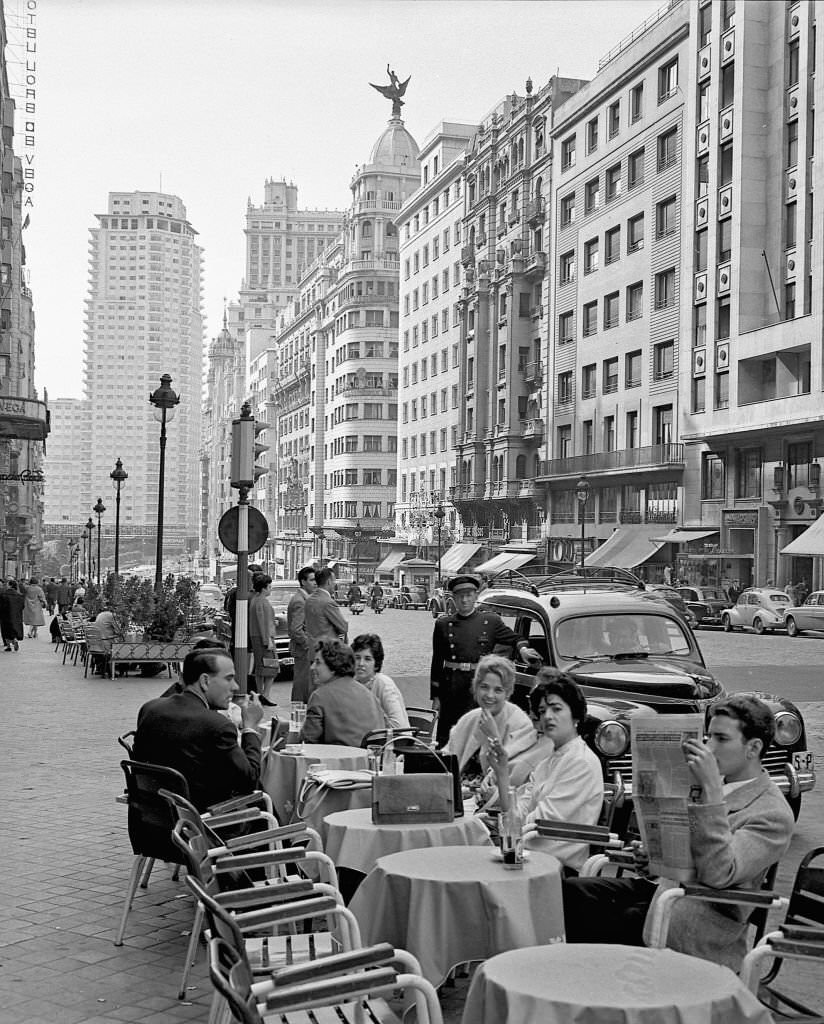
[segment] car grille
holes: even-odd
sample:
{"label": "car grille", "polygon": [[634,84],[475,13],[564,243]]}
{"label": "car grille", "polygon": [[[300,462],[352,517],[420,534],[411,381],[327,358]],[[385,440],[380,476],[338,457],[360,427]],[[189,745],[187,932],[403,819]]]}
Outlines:
{"label": "car grille", "polygon": [[[767,752],[763,759],[763,766],[772,777],[785,779],[784,767],[790,759],[790,753],[783,749],[776,748]],[[620,757],[609,759],[607,763],[607,776],[610,780],[614,776],[615,772],[619,773],[625,786],[631,793],[632,775],[632,755],[628,753]]]}

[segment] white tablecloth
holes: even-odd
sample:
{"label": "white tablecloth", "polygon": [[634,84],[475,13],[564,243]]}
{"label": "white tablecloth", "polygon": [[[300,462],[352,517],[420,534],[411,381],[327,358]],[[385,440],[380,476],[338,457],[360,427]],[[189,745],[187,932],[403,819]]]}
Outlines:
{"label": "white tablecloth", "polygon": [[328,814],[324,820],[326,833],[325,850],[337,865],[368,874],[379,858],[406,850],[448,846],[491,846],[488,829],[478,817],[471,815],[456,818],[452,823],[401,825],[373,825],[372,812],[371,807]]}
{"label": "white tablecloth", "polygon": [[562,944],[504,952],[481,965],[472,981],[462,1019],[465,1024],[593,1024],[772,1024],[771,1015],[728,968],[668,950],[597,944]]}
{"label": "white tablecloth", "polygon": [[365,945],[385,941],[414,954],[421,963],[423,975],[435,985],[441,984],[452,967],[465,962],[482,960],[508,949],[563,941],[563,914],[559,862],[551,855],[532,851],[522,870],[506,870],[496,849],[488,846],[451,846],[409,850],[381,857],[354,895],[350,907],[359,921]]}
{"label": "white tablecloth", "polygon": [[[261,786],[271,796],[276,814],[282,823],[291,821],[301,786],[310,765],[322,762],[331,769],[358,770],[366,769],[368,765],[367,751],[362,748],[331,744],[315,744],[303,743],[300,753],[269,753],[262,773]],[[338,808],[325,807],[325,813]]]}

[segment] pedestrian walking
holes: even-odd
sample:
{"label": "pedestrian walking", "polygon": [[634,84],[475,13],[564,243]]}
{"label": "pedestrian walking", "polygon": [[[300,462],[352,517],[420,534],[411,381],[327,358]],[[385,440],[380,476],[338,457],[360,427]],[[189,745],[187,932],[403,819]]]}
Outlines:
{"label": "pedestrian walking", "polygon": [[0,629],[5,651],[19,651],[19,641],[22,641],[24,635],[23,612],[25,601],[23,596],[19,591],[16,580],[9,579],[5,590],[0,593]]}
{"label": "pedestrian walking", "polygon": [[24,601],[23,620],[24,625],[28,627],[28,638],[36,639],[39,626],[45,625],[44,610],[47,604],[45,593],[36,577],[32,577],[23,592]]}
{"label": "pedestrian walking", "polygon": [[297,578],[300,589],[290,599],[287,609],[287,624],[290,640],[290,653],[294,658],[291,701],[307,703],[310,691],[310,666],[312,658],[312,644],[306,629],[305,607],[307,599],[317,588],[315,570],[314,566],[306,566],[299,571]]}
{"label": "pedestrian walking", "polygon": [[73,588],[64,575],[57,586],[56,593],[57,609],[59,614],[65,614],[69,609],[73,601]]}
{"label": "pedestrian walking", "polygon": [[53,615],[55,611],[57,600],[57,583],[55,578],[51,577],[48,581],[44,582],[44,590],[46,598],[47,606],[50,615]]}
{"label": "pedestrian walking", "polygon": [[312,657],[321,640],[339,639],[347,642],[348,624],[333,596],[336,584],[336,577],[331,569],[325,568],[315,572],[317,589],[307,597],[305,607],[305,622],[306,632],[312,644]]}

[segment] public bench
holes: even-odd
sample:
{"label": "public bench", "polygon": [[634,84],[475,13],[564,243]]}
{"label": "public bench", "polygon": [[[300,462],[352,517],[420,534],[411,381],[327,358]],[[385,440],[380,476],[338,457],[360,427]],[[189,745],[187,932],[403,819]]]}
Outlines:
{"label": "public bench", "polygon": [[137,665],[162,663],[166,665],[170,679],[172,676],[172,666],[180,664],[193,648],[193,643],[188,641],[140,641],[114,640],[112,644],[110,660],[111,678],[114,679],[117,664],[126,665]]}

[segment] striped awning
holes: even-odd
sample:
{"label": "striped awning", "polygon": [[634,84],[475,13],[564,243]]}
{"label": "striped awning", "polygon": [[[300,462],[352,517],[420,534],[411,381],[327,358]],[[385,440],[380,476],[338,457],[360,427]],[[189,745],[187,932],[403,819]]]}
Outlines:
{"label": "striped awning", "polygon": [[442,576],[458,572],[474,555],[480,548],[481,544],[471,543],[462,543],[454,543],[443,555],[440,563]]}
{"label": "striped awning", "polygon": [[389,552],[380,564],[376,568],[375,572],[380,573],[386,573],[390,572],[407,557],[408,553],[404,550],[395,550]]}
{"label": "striped awning", "polygon": [[482,572],[488,574],[495,574],[506,571],[519,569],[536,558],[536,553],[510,552],[501,552],[475,568],[474,572]]}

